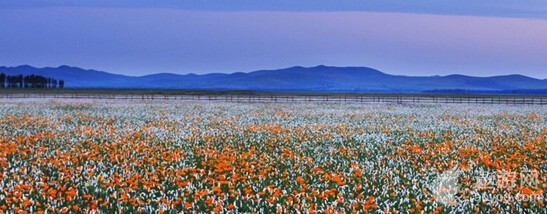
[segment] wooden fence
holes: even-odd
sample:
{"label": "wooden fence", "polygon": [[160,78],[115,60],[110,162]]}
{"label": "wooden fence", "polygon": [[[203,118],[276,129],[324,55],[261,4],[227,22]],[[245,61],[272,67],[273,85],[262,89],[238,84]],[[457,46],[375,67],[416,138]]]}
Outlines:
{"label": "wooden fence", "polygon": [[123,100],[170,100],[193,101],[213,101],[236,102],[271,102],[282,103],[305,102],[344,103],[383,103],[406,104],[410,103],[437,104],[449,103],[462,104],[498,104],[521,105],[547,105],[547,97],[536,97],[494,96],[469,96],[463,97],[443,95],[435,96],[423,96],[418,95],[414,96],[407,95],[403,96],[385,96],[369,94],[367,95],[338,95],[334,94],[324,95],[302,95],[263,94],[239,95],[226,94],[228,95],[173,95],[151,94],[92,94],[84,93],[62,94],[45,94],[36,93],[32,94],[26,93],[0,93],[0,99],[15,99],[38,98],[61,99],[100,99]]}

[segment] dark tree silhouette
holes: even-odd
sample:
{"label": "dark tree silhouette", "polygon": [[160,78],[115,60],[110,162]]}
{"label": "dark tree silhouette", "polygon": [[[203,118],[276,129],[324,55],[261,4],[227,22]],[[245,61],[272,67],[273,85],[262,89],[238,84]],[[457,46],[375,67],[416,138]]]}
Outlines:
{"label": "dark tree silhouette", "polygon": [[2,73],[0,73],[0,88],[4,88],[5,86],[6,78],[6,74]]}
{"label": "dark tree silhouette", "polygon": [[23,75],[21,74],[19,75],[17,75],[16,79],[17,83],[17,87],[22,88],[23,88]]}
{"label": "dark tree silhouette", "polygon": [[59,85],[59,88],[64,88],[64,80],[57,81],[56,79],[44,77],[39,75],[33,75],[35,74],[25,76],[21,75],[10,76],[0,72],[0,88],[57,88]]}
{"label": "dark tree silhouette", "polygon": [[7,76],[7,83],[9,88],[16,88],[17,86],[17,76]]}

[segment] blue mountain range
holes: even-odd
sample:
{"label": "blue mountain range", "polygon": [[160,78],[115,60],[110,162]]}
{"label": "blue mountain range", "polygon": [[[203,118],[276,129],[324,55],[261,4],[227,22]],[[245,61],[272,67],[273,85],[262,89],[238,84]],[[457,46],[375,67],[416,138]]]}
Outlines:
{"label": "blue mountain range", "polygon": [[228,74],[222,73],[198,74],[179,74],[163,73],[141,76],[129,76],[68,66],[38,68],[27,65],[12,67],[0,66],[0,73],[5,73],[9,75],[23,74],[24,75],[35,74],[64,80],[67,88],[145,88],[170,89],[235,90],[278,91],[310,91],[333,92],[412,92],[456,90],[475,91],[489,91],[532,90],[547,90],[547,79],[537,79],[521,75],[511,75],[484,77],[477,77],[461,75],[435,76],[408,76],[387,74],[372,68],[364,67],[337,67],[320,65],[315,67],[302,67],[298,66],[275,70],[262,70],[245,73],[240,72]]}

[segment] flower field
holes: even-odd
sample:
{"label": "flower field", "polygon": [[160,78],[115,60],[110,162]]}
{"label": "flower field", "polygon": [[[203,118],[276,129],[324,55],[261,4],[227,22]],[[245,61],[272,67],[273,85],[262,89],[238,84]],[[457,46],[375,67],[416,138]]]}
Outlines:
{"label": "flower field", "polygon": [[[547,165],[547,108],[540,106],[469,105],[391,105],[234,103],[158,101],[56,101],[39,99],[31,101],[0,101],[0,213],[306,213],[443,213],[447,212],[470,213],[506,212],[515,213],[546,213]],[[446,171],[458,171],[451,175],[457,188],[445,189],[443,183],[434,182]]]}

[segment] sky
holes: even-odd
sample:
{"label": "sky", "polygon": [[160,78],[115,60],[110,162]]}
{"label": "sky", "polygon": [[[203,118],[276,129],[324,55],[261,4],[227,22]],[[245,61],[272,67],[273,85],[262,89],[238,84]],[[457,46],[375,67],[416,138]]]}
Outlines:
{"label": "sky", "polygon": [[68,0],[1,0],[0,5],[0,65],[11,66],[26,64],[38,67],[68,65],[135,76],[165,72],[182,74],[219,72],[228,73],[301,66],[329,65],[334,66],[363,66],[375,68],[390,74],[423,76],[457,74],[484,76],[520,74],[543,79],[547,77],[547,0],[333,0],[236,0],[232,1],[218,0],[100,0],[90,1]]}

